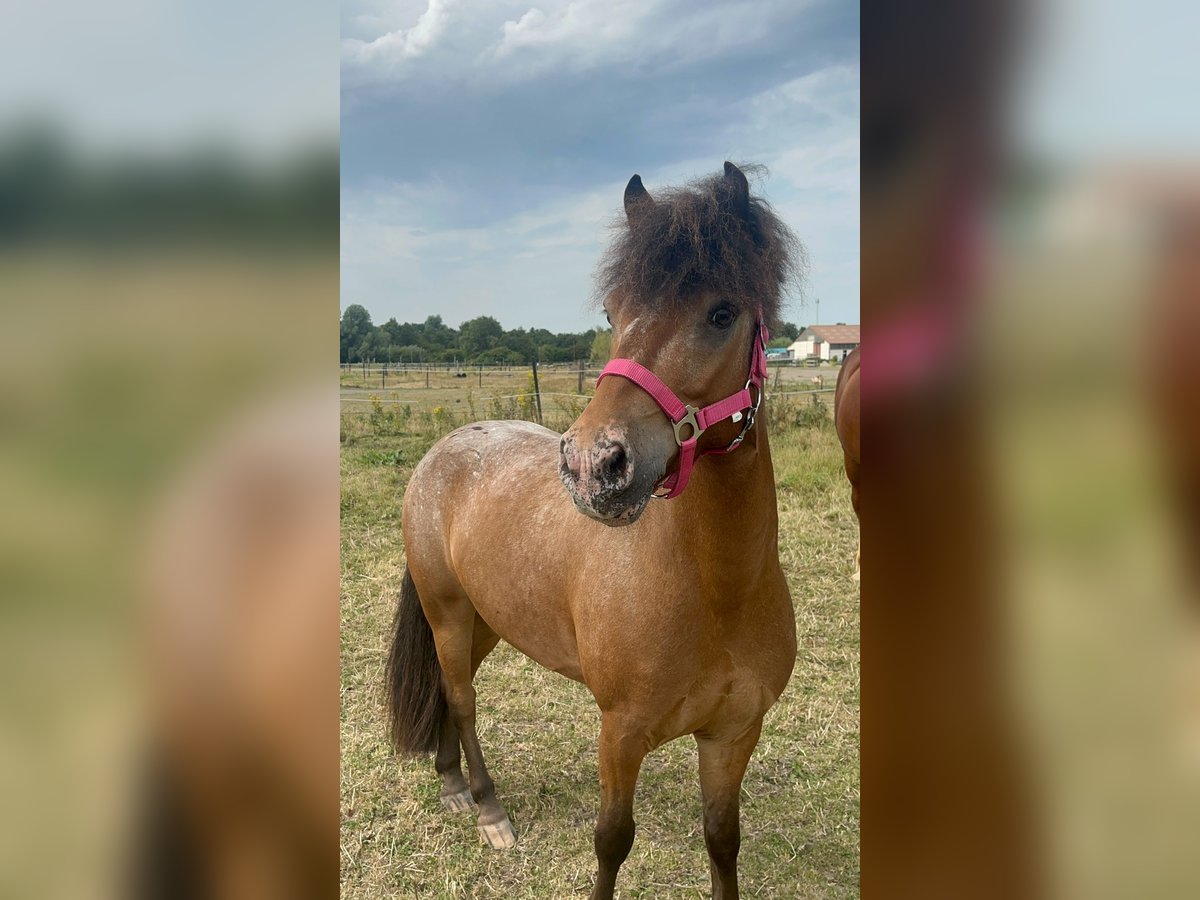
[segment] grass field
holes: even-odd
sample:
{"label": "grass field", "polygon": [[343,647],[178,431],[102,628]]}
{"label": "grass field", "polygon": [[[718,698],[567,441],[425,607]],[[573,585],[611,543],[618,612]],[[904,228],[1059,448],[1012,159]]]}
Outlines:
{"label": "grass field", "polygon": [[[387,744],[382,697],[382,673],[389,627],[404,568],[399,507],[411,469],[437,438],[470,417],[470,409],[404,414],[401,407],[381,403],[342,417],[341,849],[343,898],[420,897],[554,898],[588,896],[594,874],[592,831],[599,804],[597,761],[598,713],[586,688],[540,667],[503,643],[486,659],[476,680],[480,738],[501,799],[521,836],[515,850],[498,852],[481,845],[471,815],[443,811],[431,758],[396,758]],[[744,897],[842,898],[858,895],[858,595],[853,573],[857,532],[835,432],[825,407],[803,398],[779,399],[770,422],[780,510],[780,551],[796,610],[799,656],[789,687],[769,715],[743,785],[740,878]],[[638,837],[617,882],[620,898],[708,897],[709,885],[694,741],[684,737],[652,753],[643,764],[635,807]],[[547,411],[547,426],[564,428],[574,416],[568,409]]]}

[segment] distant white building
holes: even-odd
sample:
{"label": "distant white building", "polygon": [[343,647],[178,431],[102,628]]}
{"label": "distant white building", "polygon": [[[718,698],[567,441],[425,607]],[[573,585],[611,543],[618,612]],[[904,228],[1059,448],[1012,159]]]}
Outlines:
{"label": "distant white building", "polygon": [[824,361],[841,360],[860,343],[860,326],[839,323],[835,325],[810,325],[801,330],[796,341],[791,344],[788,349],[792,359],[799,361],[814,357]]}

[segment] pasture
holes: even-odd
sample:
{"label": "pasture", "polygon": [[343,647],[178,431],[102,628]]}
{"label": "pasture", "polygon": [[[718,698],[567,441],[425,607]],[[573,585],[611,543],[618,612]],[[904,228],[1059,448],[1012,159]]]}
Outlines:
{"label": "pasture", "polygon": [[[445,812],[438,799],[439,784],[430,757],[396,758],[388,745],[382,695],[383,665],[404,565],[399,508],[411,469],[439,436],[477,417],[533,418],[527,391],[528,369],[509,373],[485,373],[481,390],[476,370],[459,379],[412,373],[387,385],[356,384],[357,371],[343,372],[341,476],[341,846],[343,898],[466,897],[555,898],[589,895],[595,870],[592,833],[599,805],[597,762],[598,712],[586,688],[535,664],[503,643],[484,663],[476,679],[479,735],[500,795],[519,833],[519,844],[511,851],[494,851],[480,843],[472,814]],[[858,895],[858,588],[851,579],[858,533],[828,405],[831,394],[797,395],[814,370],[794,369],[795,381],[767,402],[780,512],[780,553],[796,611],[798,659],[787,690],[768,716],[742,786],[741,884],[744,897],[852,898]],[[618,879],[618,896],[652,898],[708,897],[709,882],[694,741],[684,737],[649,754],[643,766],[635,807],[637,838]],[[574,396],[578,373],[566,369],[539,374],[545,424],[561,431],[575,418],[587,398]],[[345,403],[358,386],[368,402]],[[825,388],[832,388],[837,370],[825,370]],[[497,393],[502,378],[514,389]],[[423,392],[424,403],[406,400]]]}
{"label": "pasture", "polygon": [[[342,413],[368,412],[373,396],[388,405],[410,406],[414,412],[442,407],[445,413],[461,418],[531,418],[535,405],[518,403],[524,396],[533,399],[533,381],[530,367],[464,366],[394,366],[344,364],[339,375]],[[543,413],[547,421],[563,417],[572,422],[594,389],[601,368],[585,368],[581,373],[576,363],[544,364],[538,368],[539,390],[542,396]],[[769,366],[772,393],[785,395],[816,390],[823,401],[830,404],[839,369],[828,364],[817,368],[773,364]]]}

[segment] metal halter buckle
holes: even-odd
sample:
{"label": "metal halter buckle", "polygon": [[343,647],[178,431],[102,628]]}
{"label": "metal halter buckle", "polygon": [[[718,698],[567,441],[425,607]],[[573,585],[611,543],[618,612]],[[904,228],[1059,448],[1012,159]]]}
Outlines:
{"label": "metal halter buckle", "polygon": [[[685,441],[698,439],[705,429],[701,428],[698,423],[696,416],[701,411],[697,408],[689,405],[685,405],[685,415],[680,419],[672,423],[674,430],[675,438],[679,446],[683,445]],[[692,432],[687,438],[681,437],[681,429],[685,426],[691,426]]]}

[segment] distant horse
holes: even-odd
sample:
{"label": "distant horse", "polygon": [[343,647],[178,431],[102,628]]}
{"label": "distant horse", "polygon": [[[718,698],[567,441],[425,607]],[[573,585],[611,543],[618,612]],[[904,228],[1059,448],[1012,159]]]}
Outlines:
{"label": "distant horse", "polygon": [[[598,270],[599,293],[613,330],[613,355],[588,406],[564,436],[526,422],[485,422],[456,430],[433,447],[413,473],[404,501],[402,528],[408,561],[387,671],[393,742],[400,751],[435,751],[443,803],[452,810],[478,807],[478,831],[493,848],[513,847],[517,835],[495,792],[476,734],[474,672],[501,638],[543,665],[588,686],[602,712],[599,745],[601,808],[594,835],[599,867],[592,898],[609,898],[634,838],[633,796],[641,764],[648,751],[688,733],[697,740],[713,897],[738,897],[739,790],[766,711],[783,692],[796,659],[795,616],[778,556],[775,484],[763,413],[766,329],[797,270],[799,244],[763,200],[751,196],[745,173],[728,162],[723,173],[652,198],[634,174],[623,196],[627,220]],[[461,772],[460,745],[468,761],[469,783]]]}
{"label": "distant horse", "polygon": [[[844,452],[844,466],[851,488],[851,502],[857,518],[859,510],[860,426],[861,422],[859,381],[860,347],[855,347],[845,358],[839,372],[834,395],[834,416],[836,430]],[[856,554],[856,565],[855,580],[860,579],[861,538],[859,548]]]}

